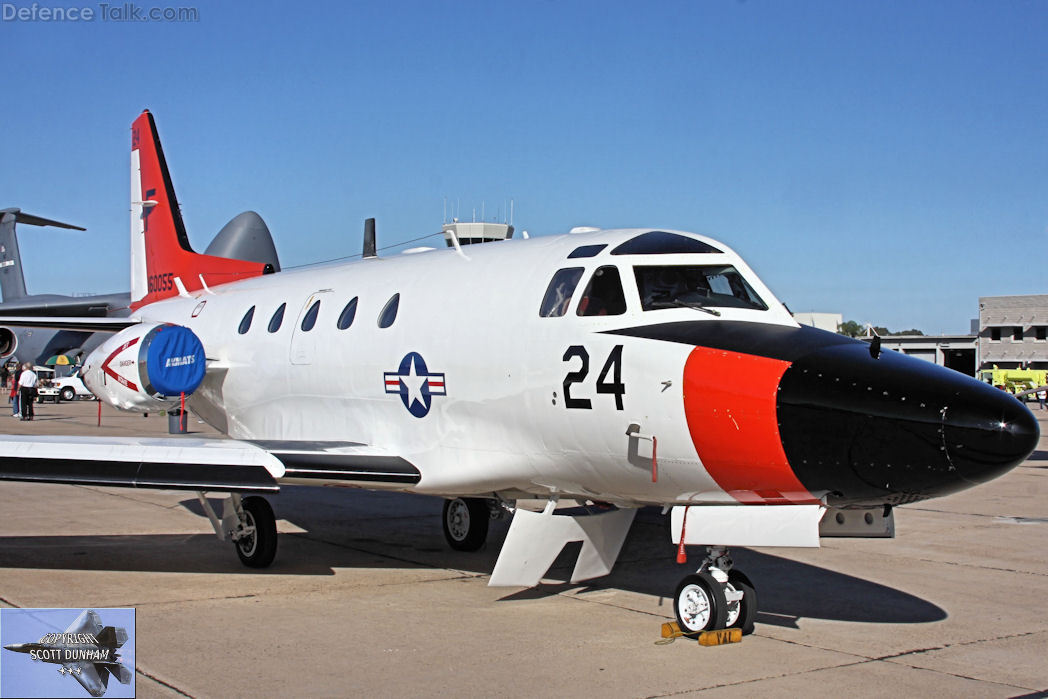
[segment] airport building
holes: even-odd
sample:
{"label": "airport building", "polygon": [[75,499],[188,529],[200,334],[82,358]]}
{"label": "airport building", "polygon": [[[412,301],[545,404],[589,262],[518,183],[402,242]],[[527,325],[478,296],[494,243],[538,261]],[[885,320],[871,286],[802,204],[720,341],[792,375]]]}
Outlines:
{"label": "airport building", "polygon": [[[882,347],[920,358],[974,376],[981,370],[1000,369],[1023,369],[1048,370],[1048,294],[1035,295],[979,297],[979,318],[972,321],[971,333],[934,336],[889,335],[881,337]],[[797,313],[793,315],[799,323],[833,331],[838,330],[842,320],[841,314],[823,313]]]}
{"label": "airport building", "polygon": [[[881,337],[882,347],[916,357],[975,377],[978,364],[978,349],[975,335],[961,335],[922,336],[908,335],[890,335]],[[868,340],[872,338],[862,338]]]}
{"label": "airport building", "polygon": [[1048,294],[1030,295],[979,297],[978,354],[981,369],[991,369],[995,367],[1002,369],[1048,369]]}

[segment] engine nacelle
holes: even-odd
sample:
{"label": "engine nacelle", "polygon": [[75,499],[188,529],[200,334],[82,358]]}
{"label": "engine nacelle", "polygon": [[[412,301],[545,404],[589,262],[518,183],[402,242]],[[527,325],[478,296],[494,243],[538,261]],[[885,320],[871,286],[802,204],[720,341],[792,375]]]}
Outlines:
{"label": "engine nacelle", "polygon": [[18,345],[17,335],[11,328],[5,327],[0,327],[0,358],[6,358],[13,355]]}
{"label": "engine nacelle", "polygon": [[85,385],[100,399],[120,409],[147,412],[175,409],[179,406],[181,394],[190,395],[203,380],[206,368],[206,358],[202,344],[195,334],[186,327],[172,324],[144,323],[126,329],[116,334],[93,351],[86,359],[81,373]]}

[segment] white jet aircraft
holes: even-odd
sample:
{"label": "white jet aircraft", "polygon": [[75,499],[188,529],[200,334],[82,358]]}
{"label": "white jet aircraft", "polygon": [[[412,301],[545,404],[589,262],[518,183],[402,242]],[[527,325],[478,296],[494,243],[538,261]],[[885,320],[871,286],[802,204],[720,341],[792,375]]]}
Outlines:
{"label": "white jet aircraft", "polygon": [[[287,484],[337,484],[444,496],[444,533],[452,548],[472,551],[485,541],[489,519],[506,511],[514,516],[489,584],[535,586],[567,542],[582,541],[572,581],[605,575],[615,562],[637,507],[656,505],[672,511],[672,541],[710,546],[703,562],[676,586],[674,610],[685,632],[734,627],[752,631],[758,598],[748,578],[733,567],[727,546],[817,546],[822,532],[891,534],[891,506],[943,495],[995,478],[1024,460],[1038,442],[1038,425],[1030,412],[1014,398],[963,374],[842,336],[800,326],[742,259],[722,242],[689,233],[648,229],[598,230],[357,260],[268,274],[262,264],[196,254],[189,245],[152,116],[146,111],[132,125],[131,186],[132,312],[130,318],[46,319],[48,327],[115,332],[85,360],[84,381],[100,399],[126,410],[154,411],[177,407],[180,400],[229,439],[40,437],[0,437],[0,479],[197,490],[219,538],[229,537],[245,565],[270,565],[277,547],[274,513],[263,496]],[[202,494],[229,493],[219,517]],[[514,506],[524,499],[546,501],[540,512]],[[557,511],[558,501],[579,503],[580,508]]]}

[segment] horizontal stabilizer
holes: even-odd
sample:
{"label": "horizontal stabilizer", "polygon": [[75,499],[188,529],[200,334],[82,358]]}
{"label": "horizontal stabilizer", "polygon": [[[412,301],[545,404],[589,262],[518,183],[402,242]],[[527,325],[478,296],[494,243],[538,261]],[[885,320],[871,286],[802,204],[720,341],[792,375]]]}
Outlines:
{"label": "horizontal stabilizer", "polygon": [[70,224],[25,213],[15,207],[14,209],[8,209],[0,210],[0,216],[7,214],[12,214],[16,223],[37,226],[48,226],[74,230],[85,231],[85,228]]}

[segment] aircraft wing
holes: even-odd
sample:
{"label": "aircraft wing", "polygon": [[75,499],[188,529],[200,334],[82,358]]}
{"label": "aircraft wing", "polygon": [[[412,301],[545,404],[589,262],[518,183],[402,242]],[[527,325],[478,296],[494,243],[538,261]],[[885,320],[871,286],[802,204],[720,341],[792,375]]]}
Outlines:
{"label": "aircraft wing", "polygon": [[97,666],[89,662],[85,662],[69,663],[65,665],[72,675],[92,696],[99,697],[103,696],[107,688],[109,671],[103,666]]}
{"label": "aircraft wing", "polygon": [[39,294],[0,302],[0,316],[75,316],[104,317],[113,312],[120,312],[128,308],[130,302],[128,294],[115,294],[78,297],[49,294]]}
{"label": "aircraft wing", "polygon": [[421,472],[406,459],[379,448],[352,442],[248,441],[225,439],[177,438],[145,438],[0,435],[0,480],[60,483],[101,486],[230,492],[278,492],[281,479],[307,484],[333,483],[374,488],[397,488],[421,481]]}
{"label": "aircraft wing", "polygon": [[72,330],[90,332],[117,332],[140,323],[139,319],[115,317],[81,317],[59,316],[6,316],[0,315],[0,326],[17,327],[50,328],[61,330]]}
{"label": "aircraft wing", "polygon": [[0,480],[43,482],[104,486],[231,492],[276,492],[280,489],[275,480],[285,475],[283,463],[264,449],[243,441],[222,439],[134,438],[103,437],[28,436],[0,435]]}
{"label": "aircraft wing", "polygon": [[68,634],[77,634],[81,633],[88,634],[97,635],[102,628],[100,618],[97,613],[92,610],[84,610],[70,625],[64,632]]}

